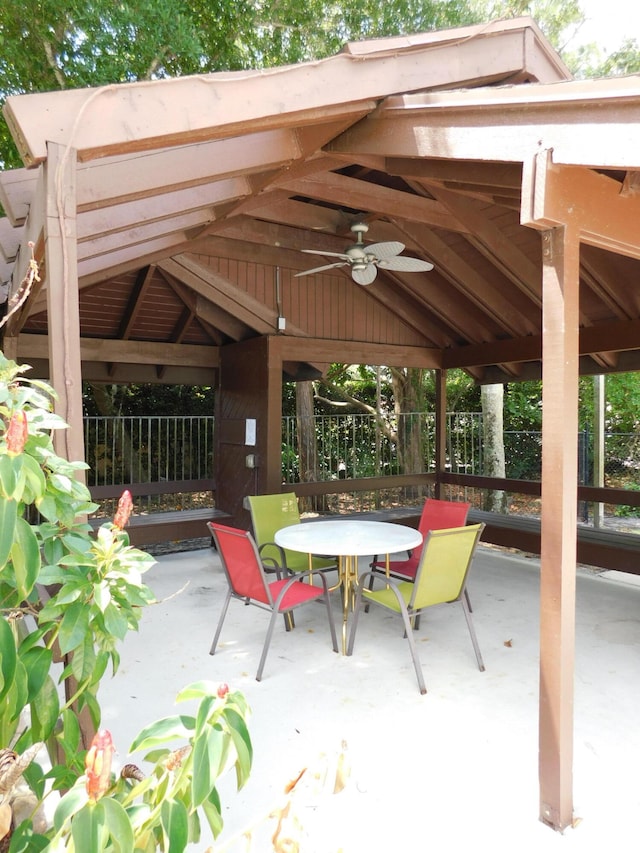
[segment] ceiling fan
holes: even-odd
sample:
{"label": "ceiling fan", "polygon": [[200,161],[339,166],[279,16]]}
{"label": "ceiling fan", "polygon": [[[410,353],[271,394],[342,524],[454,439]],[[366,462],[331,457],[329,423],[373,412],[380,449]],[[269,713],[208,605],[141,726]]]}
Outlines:
{"label": "ceiling fan", "polygon": [[325,265],[297,273],[294,277],[300,277],[348,265],[351,267],[351,275],[354,281],[361,285],[371,284],[376,278],[378,268],[407,272],[429,271],[433,268],[433,264],[416,258],[399,255],[406,248],[403,243],[395,241],[365,244],[362,236],[369,230],[367,224],[359,222],[352,225],[350,230],[356,234],[356,243],[346,248],[343,253],[306,249],[301,250],[306,253],[338,258],[339,260]]}

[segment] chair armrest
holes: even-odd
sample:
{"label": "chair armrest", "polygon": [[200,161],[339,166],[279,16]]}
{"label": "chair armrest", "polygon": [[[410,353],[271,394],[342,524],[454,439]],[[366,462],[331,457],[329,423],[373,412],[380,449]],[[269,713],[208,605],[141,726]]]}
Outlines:
{"label": "chair armrest", "polygon": [[[272,568],[276,570],[276,571],[280,580],[280,573],[283,572],[287,575],[288,571],[286,565],[286,557],[284,551],[281,546],[278,545],[274,542],[263,542],[258,548],[258,552],[261,558],[263,565],[269,563],[273,564]],[[263,557],[262,555],[263,549],[269,547],[277,549],[281,560],[279,561],[272,557]]]}

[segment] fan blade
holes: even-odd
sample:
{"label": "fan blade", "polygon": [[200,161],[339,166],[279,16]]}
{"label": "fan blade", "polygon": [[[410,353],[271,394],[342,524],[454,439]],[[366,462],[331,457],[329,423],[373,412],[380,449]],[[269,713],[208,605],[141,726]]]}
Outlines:
{"label": "fan blade", "polygon": [[341,267],[347,265],[346,261],[342,262],[338,262],[302,271],[294,275],[294,277],[299,277],[321,272],[335,268]]}
{"label": "fan blade", "polygon": [[400,256],[381,260],[378,265],[380,268],[406,272],[430,271],[434,268],[433,264],[416,258],[405,256]]}
{"label": "fan blade", "polygon": [[303,249],[299,251],[306,253],[313,254],[317,255],[340,258],[346,261],[349,261],[349,256],[344,253],[338,253],[329,251],[311,250],[307,249]]}
{"label": "fan blade", "polygon": [[361,285],[367,285],[372,283],[375,279],[377,274],[377,270],[375,265],[372,263],[367,265],[364,269],[359,267],[352,267],[351,274],[354,281]]}
{"label": "fan blade", "polygon": [[399,254],[404,250],[405,246],[403,243],[395,241],[387,241],[389,242],[373,243],[362,247],[367,254],[373,255],[379,260],[390,258]]}

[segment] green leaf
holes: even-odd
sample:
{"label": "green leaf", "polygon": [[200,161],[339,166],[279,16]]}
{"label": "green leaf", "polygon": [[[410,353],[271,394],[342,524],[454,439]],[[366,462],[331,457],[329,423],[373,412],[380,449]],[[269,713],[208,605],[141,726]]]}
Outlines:
{"label": "green leaf", "polygon": [[164,800],[161,809],[161,819],[164,832],[169,841],[168,853],[182,853],[185,849],[189,839],[188,832],[188,816],[187,811],[183,803],[173,800]]}
{"label": "green leaf", "polygon": [[25,821],[21,824],[13,831],[9,848],[9,853],[41,853],[49,847],[50,840],[42,835],[34,833],[30,822]]}
{"label": "green leaf", "polygon": [[225,743],[227,735],[217,728],[209,727],[195,740],[194,747],[192,795],[194,807],[199,807],[209,796],[219,775],[221,762],[225,753]]}
{"label": "green leaf", "polygon": [[50,522],[58,522],[58,510],[57,503],[53,496],[46,493],[42,499],[36,501],[36,507],[39,513]]}
{"label": "green leaf", "polygon": [[103,800],[96,802],[89,802],[79,811],[74,816],[71,823],[71,833],[76,851],[86,851],[86,853],[98,853],[105,850],[108,842],[109,836],[106,824],[106,818]]}
{"label": "green leaf", "polygon": [[[14,531],[17,518],[17,502],[3,497],[0,500],[0,568],[6,565],[11,549],[13,543]],[[0,460],[7,457],[0,457]]]}
{"label": "green leaf", "polygon": [[11,557],[14,569],[16,582],[16,589],[22,598],[28,598],[38,578],[41,562],[39,545],[31,525],[24,518],[16,518],[14,533],[14,540],[11,550]]}
{"label": "green leaf", "polygon": [[227,707],[223,710],[223,715],[227,720],[229,724],[229,729],[238,757],[236,764],[237,786],[239,790],[248,780],[252,763],[253,753],[251,739],[245,723],[242,717],[232,709]]}
{"label": "green leaf", "polygon": [[130,747],[130,753],[143,749],[148,749],[178,739],[189,739],[195,727],[195,721],[192,716],[180,715],[161,719],[145,727],[136,737]]}
{"label": "green leaf", "polygon": [[21,645],[19,652],[20,659],[25,667],[27,673],[28,689],[28,701],[32,701],[35,696],[40,692],[44,684],[52,664],[52,650],[39,646],[31,648],[24,652]]}
{"label": "green leaf", "polygon": [[70,709],[65,709],[62,713],[61,717],[62,723],[62,730],[56,734],[56,739],[62,748],[66,756],[72,757],[76,755],[80,749],[80,740],[81,732],[77,715]]}
{"label": "green leaf", "polygon": [[210,726],[210,716],[211,712],[219,702],[216,696],[208,696],[203,699],[198,708],[196,722],[196,729],[195,733],[197,737],[204,731],[206,727]]}
{"label": "green leaf", "polygon": [[[62,797],[55,810],[54,817],[54,828],[58,832],[62,829],[66,822],[72,818],[75,814],[87,804],[88,798],[84,782],[78,781],[70,791]],[[80,850],[87,849],[80,846]]]}
{"label": "green leaf", "polygon": [[40,691],[31,702],[31,722],[33,729],[34,737],[39,740],[46,741],[54,731],[59,717],[60,709],[60,702],[58,692],[52,678],[48,675]]}
{"label": "green leaf", "polygon": [[129,628],[129,624],[125,614],[115,605],[111,604],[104,610],[105,626],[108,633],[120,640],[124,640]]}
{"label": "green leaf", "polygon": [[23,468],[27,483],[32,493],[31,497],[29,502],[34,502],[42,496],[46,490],[46,480],[43,472],[40,466],[34,458],[24,454],[23,461]]}
{"label": "green leaf", "polygon": [[134,849],[134,835],[129,816],[120,803],[109,797],[105,797],[100,802],[103,808],[107,827],[112,841],[114,853],[133,853]]}
{"label": "green leaf", "polygon": [[4,698],[14,682],[18,657],[14,634],[6,620],[0,616],[0,701]]}
{"label": "green leaf", "polygon": [[16,488],[18,473],[21,466],[20,457],[8,456],[7,453],[0,455],[0,488],[5,498],[14,498]]}
{"label": "green leaf", "polygon": [[176,698],[177,702],[194,700],[192,699],[200,700],[208,696],[217,695],[218,684],[208,680],[197,681],[181,689]]}
{"label": "green leaf", "polygon": [[210,793],[209,797],[202,803],[202,810],[203,810],[215,839],[219,835],[223,827],[223,820],[221,814],[221,805],[217,789],[214,788]]}
{"label": "green leaf", "polygon": [[71,669],[77,681],[82,683],[87,679],[91,677],[95,667],[96,657],[93,642],[93,636],[88,632],[84,637],[83,642],[74,649],[73,656],[71,662]]}
{"label": "green leaf", "polygon": [[60,650],[62,654],[68,653],[82,644],[89,629],[89,609],[84,602],[77,601],[66,608],[60,625],[59,640]]}

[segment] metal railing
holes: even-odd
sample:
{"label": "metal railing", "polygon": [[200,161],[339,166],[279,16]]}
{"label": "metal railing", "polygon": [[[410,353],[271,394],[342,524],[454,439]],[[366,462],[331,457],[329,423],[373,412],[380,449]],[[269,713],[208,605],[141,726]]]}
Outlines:
{"label": "metal railing", "polygon": [[[207,479],[212,477],[214,445],[214,416],[127,417],[85,417],[84,422],[88,485],[98,486],[153,482]],[[435,471],[435,418],[431,412],[388,416],[382,424],[373,414],[319,415],[313,417],[315,469],[301,471],[301,457],[298,444],[298,425],[296,417],[284,417],[282,423],[282,483],[293,484],[302,482],[389,476],[404,473],[402,454],[409,436],[417,437],[420,460],[413,470],[427,472]],[[450,473],[484,475],[483,432],[482,414],[477,412],[447,414],[446,469]],[[634,489],[640,486],[640,434],[610,432],[605,435],[605,486]],[[505,431],[506,477],[516,480],[539,480],[541,475],[541,432],[529,431]],[[586,429],[579,434],[579,483],[592,484],[593,435]],[[366,507],[397,501],[397,494],[391,490],[388,495],[360,494],[358,501],[366,500]],[[179,495],[180,505],[187,506],[212,497]],[[150,497],[148,509],[156,508]]]}

